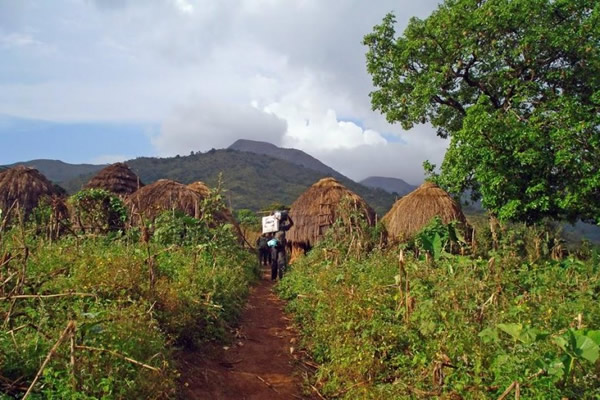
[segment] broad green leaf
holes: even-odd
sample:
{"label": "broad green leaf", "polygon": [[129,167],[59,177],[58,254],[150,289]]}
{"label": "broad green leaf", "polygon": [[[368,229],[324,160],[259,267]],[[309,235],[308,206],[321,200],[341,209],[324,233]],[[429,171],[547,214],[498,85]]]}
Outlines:
{"label": "broad green leaf", "polygon": [[513,337],[513,339],[518,340],[519,340],[521,334],[524,327],[520,324],[513,323],[509,323],[507,324],[498,324],[497,327],[499,329]]}
{"label": "broad green leaf", "polygon": [[580,335],[577,338],[577,345],[576,354],[580,357],[594,363],[598,360],[599,356],[599,347],[593,340],[586,336]]}
{"label": "broad green leaf", "polygon": [[600,330],[589,330],[584,334],[592,340],[599,346],[600,346]]}
{"label": "broad green leaf", "polygon": [[495,342],[499,340],[498,333],[497,329],[493,328],[486,328],[479,333],[478,336],[482,339],[483,343],[488,343]]}

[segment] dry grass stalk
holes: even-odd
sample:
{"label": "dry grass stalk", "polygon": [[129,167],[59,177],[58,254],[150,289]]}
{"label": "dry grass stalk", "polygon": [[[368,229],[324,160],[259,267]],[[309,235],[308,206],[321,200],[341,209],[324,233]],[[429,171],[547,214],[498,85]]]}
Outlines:
{"label": "dry grass stalk", "polygon": [[453,221],[458,221],[465,229],[467,226],[467,221],[458,203],[446,192],[438,186],[430,182],[426,182],[418,188],[406,196],[396,201],[391,210],[386,214],[382,220],[390,236],[401,240],[405,240],[416,234],[432,220],[436,216],[440,217],[443,223],[447,224]]}
{"label": "dry grass stalk", "polygon": [[60,345],[64,340],[75,328],[75,321],[70,320],[65,329],[57,341],[53,346],[43,362],[37,373],[24,396],[23,400],[27,399],[31,393],[35,385],[39,379],[46,366],[50,360],[56,352]]}
{"label": "dry grass stalk", "polygon": [[30,295],[17,295],[2,297],[0,297],[0,301],[4,300],[19,299],[35,299],[52,298],[72,296],[89,297],[97,297],[97,295],[89,293],[70,292],[68,293],[64,293],[45,295],[36,294]]}
{"label": "dry grass stalk", "polygon": [[371,207],[359,196],[345,187],[333,178],[325,178],[320,180],[305,191],[291,206],[290,215],[294,222],[294,226],[287,232],[287,239],[293,248],[309,249],[317,243],[325,232],[336,220],[338,211],[336,207],[345,199],[349,199],[350,204],[357,210],[364,215],[369,225],[374,225],[376,216]]}
{"label": "dry grass stalk", "polygon": [[132,194],[140,188],[144,186],[139,177],[124,163],[120,162],[111,165],[101,170],[86,184],[84,188],[87,189],[93,188],[104,189],[120,196],[126,196]]}
{"label": "dry grass stalk", "polygon": [[141,362],[111,350],[94,347],[81,345],[75,345],[75,349],[85,350],[98,352],[102,352],[107,353],[127,361],[131,363],[156,372],[160,372],[160,369]]}
{"label": "dry grass stalk", "polygon": [[188,188],[197,192],[203,196],[204,198],[208,197],[211,193],[211,192],[210,188],[203,182],[201,181],[197,181],[187,185]]}

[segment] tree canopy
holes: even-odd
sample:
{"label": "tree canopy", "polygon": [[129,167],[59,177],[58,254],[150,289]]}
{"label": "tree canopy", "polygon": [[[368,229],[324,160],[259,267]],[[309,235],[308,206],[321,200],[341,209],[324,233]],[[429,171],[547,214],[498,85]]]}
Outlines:
{"label": "tree canopy", "polygon": [[592,220],[600,223],[600,2],[593,0],[446,0],[433,14],[424,20],[413,18],[402,35],[396,36],[394,14],[389,14],[364,39],[367,50],[367,67],[376,89],[370,94],[373,108],[382,112],[390,122],[399,122],[406,130],[419,123],[432,123],[440,137],[451,138],[438,181],[451,192],[458,194],[470,189],[491,213],[501,218],[534,222],[545,217]]}

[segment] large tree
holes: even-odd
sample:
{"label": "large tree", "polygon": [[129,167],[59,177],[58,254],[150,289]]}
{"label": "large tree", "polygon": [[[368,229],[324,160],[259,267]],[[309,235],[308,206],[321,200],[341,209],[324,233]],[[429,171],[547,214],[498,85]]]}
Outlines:
{"label": "large tree", "polygon": [[431,123],[442,138],[450,137],[450,144],[441,168],[440,182],[453,193],[461,193],[468,189],[481,196],[483,204],[492,214],[504,219],[534,222],[545,217],[600,221],[600,2],[596,0],[447,0],[426,20],[412,18],[402,36],[396,36],[394,15],[388,14],[363,41],[368,48],[367,66],[375,87],[371,95],[372,107],[384,113],[390,122],[400,122],[406,130],[419,123]]}

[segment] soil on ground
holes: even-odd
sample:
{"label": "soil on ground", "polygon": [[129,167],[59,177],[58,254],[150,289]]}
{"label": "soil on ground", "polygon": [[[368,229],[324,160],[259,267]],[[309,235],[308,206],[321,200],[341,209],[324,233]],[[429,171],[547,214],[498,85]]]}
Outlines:
{"label": "soil on ground", "polygon": [[291,322],[284,314],[284,303],[272,291],[273,283],[270,279],[270,271],[264,270],[262,279],[253,287],[238,327],[233,334],[235,339],[229,344],[212,344],[197,351],[177,354],[180,374],[180,399],[239,400],[271,400],[309,399],[313,398],[302,394],[301,385],[302,379],[299,375],[294,355],[296,338]]}

